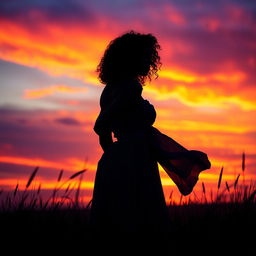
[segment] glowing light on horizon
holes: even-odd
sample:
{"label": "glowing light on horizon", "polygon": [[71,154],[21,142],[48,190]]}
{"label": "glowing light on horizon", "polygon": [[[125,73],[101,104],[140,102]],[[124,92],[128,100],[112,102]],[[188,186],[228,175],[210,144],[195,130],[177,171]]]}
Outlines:
{"label": "glowing light on horizon", "polygon": [[52,86],[44,88],[36,89],[26,89],[23,97],[27,99],[37,98],[41,98],[47,96],[60,92],[61,93],[85,93],[89,90],[87,88],[75,87],[73,87],[65,85],[52,85]]}
{"label": "glowing light on horizon", "polygon": [[168,86],[163,86],[159,87],[155,86],[147,87],[146,86],[145,91],[151,95],[158,101],[172,99],[176,99],[185,105],[193,107],[203,107],[210,108],[225,109],[229,108],[229,105],[232,104],[237,105],[243,110],[249,111],[250,110],[256,110],[256,105],[255,101],[251,101],[246,99],[241,98],[238,96],[232,96],[218,95],[211,89],[206,89],[200,88],[196,89],[190,88],[185,85],[180,84],[172,88]]}
{"label": "glowing light on horizon", "polygon": [[75,158],[68,158],[61,162],[54,162],[39,158],[30,158],[11,156],[0,156],[0,163],[9,163],[14,164],[31,166],[35,167],[36,166],[52,168],[57,169],[62,169],[62,168],[75,171],[79,171],[85,167],[89,170],[95,170],[96,166],[96,165],[89,162],[85,162],[79,159]]}
{"label": "glowing light on horizon", "polygon": [[[30,189],[33,190],[34,188],[38,188],[38,187],[41,183],[41,189],[51,190],[56,188],[57,183],[59,188],[61,186],[61,189],[66,189],[69,185],[70,183],[75,184],[76,188],[79,181],[79,178],[75,180],[72,180],[64,179],[59,182],[56,181],[56,179],[44,179],[40,177],[36,177],[32,184]],[[18,184],[20,189],[24,189],[26,185],[28,180],[24,178],[20,179],[0,179],[0,186],[5,186],[9,187],[10,190],[15,189],[16,185]],[[90,181],[82,181],[80,187],[81,189],[85,190],[92,189],[94,185],[94,182]]]}

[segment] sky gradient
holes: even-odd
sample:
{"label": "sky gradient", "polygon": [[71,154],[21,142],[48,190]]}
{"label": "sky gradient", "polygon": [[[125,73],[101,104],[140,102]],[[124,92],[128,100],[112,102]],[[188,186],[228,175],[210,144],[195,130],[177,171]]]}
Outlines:
{"label": "sky gradient", "polygon": [[[90,200],[97,163],[103,152],[93,130],[93,126],[100,109],[99,98],[104,86],[97,80],[96,67],[108,43],[116,37],[132,29],[142,33],[151,33],[156,36],[162,48],[160,54],[163,65],[159,73],[159,78],[146,85],[143,90],[143,97],[153,104],[157,112],[157,117],[154,126],[189,149],[200,150],[207,153],[213,167],[201,174],[195,191],[201,191],[201,182],[205,183],[207,188],[216,188],[221,167],[224,166],[223,179],[231,184],[241,171],[241,153],[246,152],[246,161],[245,180],[249,181],[256,178],[256,71],[256,2],[247,0],[225,1],[178,0],[174,1],[113,1],[52,0],[36,1],[2,0],[0,6],[0,189],[14,189],[18,181],[22,188],[36,165],[41,167],[35,180],[36,184],[42,183],[42,188],[49,189],[54,187],[60,169],[64,169],[66,177],[86,167],[88,171],[84,174],[82,186],[85,198]],[[173,189],[178,196],[177,189],[160,167],[162,182],[167,197]]]}

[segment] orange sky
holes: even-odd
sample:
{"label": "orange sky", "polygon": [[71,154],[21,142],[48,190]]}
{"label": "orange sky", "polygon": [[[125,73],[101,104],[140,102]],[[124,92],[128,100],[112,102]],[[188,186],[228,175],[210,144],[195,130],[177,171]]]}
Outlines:
{"label": "orange sky", "polygon": [[[243,150],[246,154],[246,182],[255,179],[256,153],[256,89],[255,69],[256,65],[255,14],[256,4],[249,5],[246,1],[227,1],[225,5],[218,1],[209,4],[194,0],[189,10],[186,6],[186,1],[157,1],[157,9],[155,3],[146,1],[114,3],[102,4],[98,1],[83,3],[76,1],[67,1],[62,6],[56,1],[45,1],[45,5],[27,2],[22,5],[15,0],[11,6],[6,0],[0,3],[0,64],[1,68],[0,125],[0,186],[4,189],[13,189],[18,181],[24,185],[32,169],[39,164],[40,168],[36,183],[42,181],[42,186],[50,189],[56,180],[59,170],[63,168],[69,174],[83,168],[86,156],[88,172],[84,176],[84,194],[90,199],[97,162],[103,152],[98,143],[98,139],[92,128],[99,111],[99,98],[103,87],[97,79],[95,69],[109,41],[130,29],[145,33],[152,33],[157,37],[162,48],[160,53],[163,65],[158,79],[144,86],[143,97],[153,104],[157,112],[157,119],[154,126],[189,149],[196,149],[206,152],[212,164],[212,168],[201,174],[199,182],[195,190],[201,193],[201,185],[203,181],[209,189],[216,189],[220,168],[224,166],[223,180],[232,183],[237,174],[241,172],[241,157]],[[168,198],[171,189],[179,196],[177,189],[172,182],[160,168],[165,193]]]}

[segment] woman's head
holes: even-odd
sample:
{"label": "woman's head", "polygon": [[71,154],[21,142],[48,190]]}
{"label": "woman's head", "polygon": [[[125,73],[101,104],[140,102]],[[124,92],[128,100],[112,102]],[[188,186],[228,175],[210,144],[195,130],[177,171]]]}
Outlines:
{"label": "woman's head", "polygon": [[141,84],[144,84],[147,78],[150,80],[154,77],[152,76],[158,77],[157,72],[161,66],[160,57],[158,54],[158,52],[161,48],[156,38],[151,34],[142,34],[131,31],[111,41],[107,47],[101,60],[97,68],[98,76],[101,82],[105,84],[118,81],[122,81],[128,79],[138,79]]}

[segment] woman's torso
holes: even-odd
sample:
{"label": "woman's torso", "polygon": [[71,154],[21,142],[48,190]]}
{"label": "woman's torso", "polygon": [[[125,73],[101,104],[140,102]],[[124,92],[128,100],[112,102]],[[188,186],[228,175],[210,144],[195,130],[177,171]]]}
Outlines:
{"label": "woman's torso", "polygon": [[100,100],[100,105],[103,110],[109,106],[114,100],[117,100],[117,103],[114,108],[112,118],[109,119],[109,124],[113,133],[116,138],[129,135],[129,134],[134,133],[142,132],[146,130],[153,125],[156,117],[156,113],[154,107],[146,100],[144,100],[141,94],[143,89],[141,84],[136,81],[132,81],[128,82],[124,82],[121,86],[108,84],[105,87],[102,93]]}

